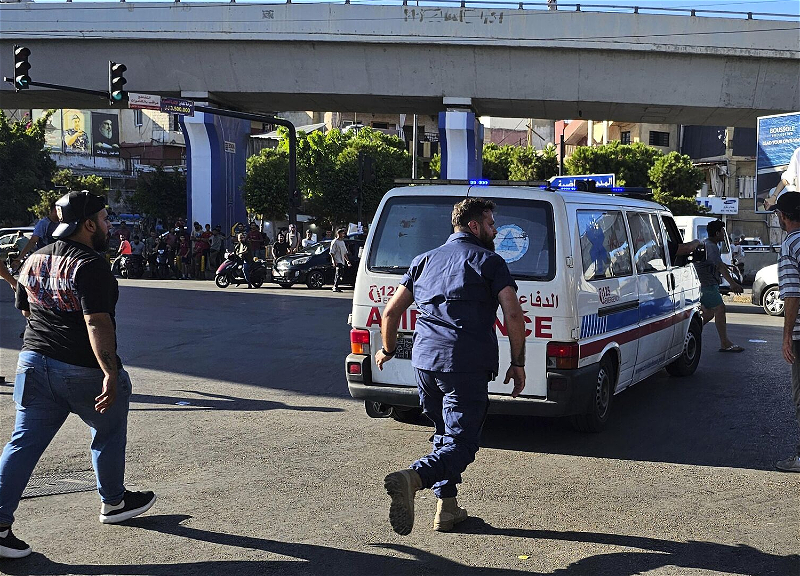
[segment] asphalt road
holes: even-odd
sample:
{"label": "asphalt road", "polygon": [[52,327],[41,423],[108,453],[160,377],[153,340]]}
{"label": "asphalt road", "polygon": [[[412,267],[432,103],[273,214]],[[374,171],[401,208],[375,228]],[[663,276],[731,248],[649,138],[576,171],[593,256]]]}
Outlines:
{"label": "asphalt road", "polygon": [[[218,575],[307,574],[509,575],[526,574],[609,576],[734,574],[788,576],[800,575],[800,476],[774,471],[773,462],[790,454],[799,436],[790,405],[788,367],[779,355],[781,322],[746,304],[729,306],[730,337],[748,349],[739,355],[719,354],[717,334],[710,324],[705,331],[703,358],[694,377],[675,379],[662,372],[615,397],[613,420],[606,432],[594,436],[573,432],[564,420],[491,416],[475,463],[466,471],[459,500],[472,515],[457,533],[439,534],[430,530],[435,500],[429,491],[417,498],[416,528],[408,538],[393,534],[387,522],[388,503],[381,478],[427,452],[430,427],[367,418],[362,405],[348,397],[342,363],[348,349],[349,293],[268,287],[260,290],[216,289],[210,282],[122,281],[118,318],[120,354],[133,379],[127,475],[130,488],[154,489],[160,497],[152,511],[119,527],[98,524],[98,497],[93,491],[22,500],[14,531],[32,545],[35,554],[21,561],[0,560],[0,572],[10,574]],[[40,462],[35,475],[90,470],[88,429],[71,416]],[[6,285],[0,287],[0,373],[12,378],[22,325]],[[0,386],[0,442],[6,442],[13,428],[11,386]]]}

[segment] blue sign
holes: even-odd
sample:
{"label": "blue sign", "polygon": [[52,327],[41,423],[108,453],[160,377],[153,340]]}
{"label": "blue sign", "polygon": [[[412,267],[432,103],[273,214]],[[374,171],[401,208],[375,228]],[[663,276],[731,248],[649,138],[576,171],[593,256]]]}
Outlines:
{"label": "blue sign", "polygon": [[594,180],[598,188],[611,188],[616,186],[615,174],[591,174],[589,175],[557,176],[550,179],[551,185],[560,188],[575,188],[575,182],[578,181]]}
{"label": "blue sign", "polygon": [[781,180],[783,172],[786,171],[793,153],[800,148],[800,113],[791,113],[758,118],[757,133],[756,190],[755,196],[756,211],[763,211],[776,201],[775,188]]}

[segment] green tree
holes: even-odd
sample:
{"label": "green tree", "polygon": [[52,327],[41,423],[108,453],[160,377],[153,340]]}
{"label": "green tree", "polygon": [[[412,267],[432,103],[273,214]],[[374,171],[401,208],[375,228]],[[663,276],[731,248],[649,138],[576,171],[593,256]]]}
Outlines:
{"label": "green tree", "polygon": [[644,187],[650,185],[649,171],[657,159],[663,155],[661,151],[641,143],[625,145],[615,141],[605,145],[593,147],[584,146],[578,147],[565,162],[566,171],[571,175],[612,173],[616,174],[617,184],[621,186]]}
{"label": "green tree", "polygon": [[482,158],[483,164],[482,177],[491,180],[508,180],[517,151],[519,147],[507,145],[501,146],[493,143],[484,145]]}
{"label": "green tree", "polygon": [[539,151],[531,147],[518,147],[515,153],[509,176],[510,180],[533,181],[545,181],[558,173],[558,162],[555,148],[552,144]]}
{"label": "green tree", "polygon": [[53,111],[49,112],[35,122],[11,122],[0,109],[0,220],[3,224],[26,223],[30,220],[29,208],[40,200],[37,190],[49,188],[56,165],[45,148],[45,126]]}
{"label": "green tree", "polygon": [[288,173],[289,169],[288,152],[272,149],[262,149],[260,153],[247,159],[245,180],[243,188],[245,204],[249,212],[262,215],[267,218],[282,220],[286,215],[289,203],[288,198],[289,189],[288,182]]}
{"label": "green tree", "polygon": [[38,202],[29,208],[29,211],[39,218],[48,217],[50,204],[57,200],[66,193],[73,191],[87,190],[93,194],[100,196],[106,195],[108,190],[106,182],[102,177],[95,175],[75,175],[70,169],[62,169],[55,174],[51,179],[55,189],[45,190],[38,190],[39,198]]}
{"label": "green tree", "polygon": [[131,208],[154,219],[160,218],[167,222],[173,221],[179,217],[185,217],[187,206],[187,182],[185,174],[176,169],[165,169],[158,165],[152,173],[141,173],[138,178],[135,192],[131,196],[129,202]]}
{"label": "green tree", "polygon": [[701,208],[695,200],[697,190],[701,187],[705,179],[703,171],[693,165],[689,157],[675,152],[670,152],[669,154],[659,157],[649,171],[649,176],[654,192],[654,200],[667,206],[676,215],[692,215],[706,213],[705,209]]}

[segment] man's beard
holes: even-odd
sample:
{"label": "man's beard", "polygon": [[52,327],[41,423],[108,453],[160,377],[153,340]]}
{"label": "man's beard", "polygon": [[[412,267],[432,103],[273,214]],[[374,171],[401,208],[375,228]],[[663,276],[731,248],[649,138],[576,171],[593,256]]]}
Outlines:
{"label": "man's beard", "polygon": [[95,250],[99,252],[103,252],[107,250],[109,246],[110,238],[108,233],[103,233],[102,229],[99,226],[92,235],[91,240],[92,246]]}
{"label": "man's beard", "polygon": [[495,251],[494,237],[489,233],[482,229],[481,228],[478,238],[483,247],[491,251]]}

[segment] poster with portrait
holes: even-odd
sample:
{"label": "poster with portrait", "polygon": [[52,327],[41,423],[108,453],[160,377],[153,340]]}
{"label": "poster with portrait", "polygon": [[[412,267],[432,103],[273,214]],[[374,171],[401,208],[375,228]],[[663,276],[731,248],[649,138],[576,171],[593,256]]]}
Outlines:
{"label": "poster with portrait", "polygon": [[119,134],[119,119],[117,115],[113,114],[92,112],[91,116],[92,134],[92,148],[94,156],[113,156],[117,157],[120,155]]}
{"label": "poster with portrait", "polygon": [[[62,152],[62,135],[61,131],[62,125],[61,111],[55,110],[50,116],[45,126],[45,148],[54,152]],[[47,114],[48,110],[33,110],[33,120],[37,121]]]}
{"label": "poster with portrait", "polygon": [[89,139],[90,127],[90,115],[85,111],[73,109],[64,109],[62,112],[62,128],[64,147],[65,153],[82,154],[91,154]]}
{"label": "poster with portrait", "polygon": [[[758,117],[757,144],[755,210],[759,213],[769,209],[777,200],[777,196],[784,191],[798,191],[797,172],[797,164],[800,157],[800,112]],[[793,155],[797,158],[792,162]]]}

